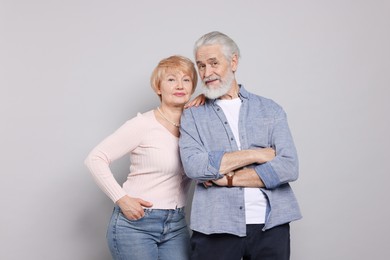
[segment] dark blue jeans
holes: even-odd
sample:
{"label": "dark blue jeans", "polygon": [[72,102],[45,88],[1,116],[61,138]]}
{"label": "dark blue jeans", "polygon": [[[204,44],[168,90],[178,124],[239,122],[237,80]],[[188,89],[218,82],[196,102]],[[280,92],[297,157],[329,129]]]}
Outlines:
{"label": "dark blue jeans", "polygon": [[290,257],[290,229],[289,224],[286,224],[275,227],[266,231],[262,231],[263,224],[247,225],[247,237],[240,237],[229,234],[215,234],[207,235],[194,231],[191,240],[191,260],[267,260],[288,260]]}

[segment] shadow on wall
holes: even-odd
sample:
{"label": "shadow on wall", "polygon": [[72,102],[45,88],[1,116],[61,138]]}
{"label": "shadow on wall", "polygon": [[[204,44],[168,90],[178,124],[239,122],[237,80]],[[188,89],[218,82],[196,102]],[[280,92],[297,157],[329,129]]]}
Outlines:
{"label": "shadow on wall", "polygon": [[106,199],[102,196],[96,196],[96,198],[85,204],[84,207],[84,211],[78,211],[83,213],[78,216],[79,218],[76,224],[76,228],[80,237],[81,243],[85,245],[84,248],[89,248],[88,255],[83,255],[84,259],[104,260],[111,259],[111,255],[108,248],[106,240],[106,235],[107,227],[113,208],[113,204],[110,200]]}
{"label": "shadow on wall", "polygon": [[[107,243],[106,236],[107,228],[113,209],[115,205],[98,186],[93,179],[93,178],[86,167],[84,169],[85,173],[80,173],[85,175],[83,183],[79,190],[80,194],[77,194],[78,197],[83,197],[78,201],[77,208],[74,212],[80,213],[76,216],[75,225],[74,236],[78,236],[77,240],[79,244],[73,246],[77,248],[82,248],[77,252],[83,252],[84,256],[78,256],[77,259],[96,260],[103,260],[112,259]],[[129,158],[124,157],[112,163],[110,167],[118,183],[122,184],[127,178],[129,166]],[[82,194],[86,196],[79,196]]]}

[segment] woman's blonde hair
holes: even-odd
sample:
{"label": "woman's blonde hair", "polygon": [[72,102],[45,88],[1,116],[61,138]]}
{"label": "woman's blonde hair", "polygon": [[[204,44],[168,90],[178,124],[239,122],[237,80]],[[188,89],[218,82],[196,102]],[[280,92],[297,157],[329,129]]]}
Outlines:
{"label": "woman's blonde hair", "polygon": [[[193,94],[196,88],[197,84],[197,74],[194,63],[189,59],[183,56],[178,55],[174,55],[164,59],[160,61],[156,67],[153,71],[150,80],[151,86],[157,94],[163,77],[166,73],[170,72],[174,72],[181,71],[186,75],[190,76],[193,85],[191,94]],[[159,96],[161,100],[161,96],[159,95]]]}

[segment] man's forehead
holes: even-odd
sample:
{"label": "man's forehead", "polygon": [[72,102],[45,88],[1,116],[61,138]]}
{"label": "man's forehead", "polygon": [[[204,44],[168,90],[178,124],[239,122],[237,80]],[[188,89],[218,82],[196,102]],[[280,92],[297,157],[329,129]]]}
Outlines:
{"label": "man's forehead", "polygon": [[201,46],[197,51],[196,55],[196,59],[197,63],[202,62],[210,62],[215,61],[221,58],[222,55],[223,57],[222,49],[220,45],[204,45],[206,46]]}

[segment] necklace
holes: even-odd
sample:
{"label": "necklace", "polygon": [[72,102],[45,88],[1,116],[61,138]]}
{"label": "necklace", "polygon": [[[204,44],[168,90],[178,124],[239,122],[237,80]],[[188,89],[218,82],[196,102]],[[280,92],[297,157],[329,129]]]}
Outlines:
{"label": "necklace", "polygon": [[164,119],[176,127],[180,127],[180,124],[173,122],[166,117],[162,112],[158,106],[157,109],[158,111]]}

